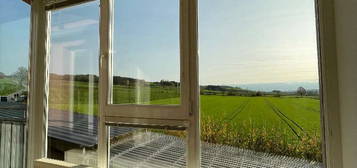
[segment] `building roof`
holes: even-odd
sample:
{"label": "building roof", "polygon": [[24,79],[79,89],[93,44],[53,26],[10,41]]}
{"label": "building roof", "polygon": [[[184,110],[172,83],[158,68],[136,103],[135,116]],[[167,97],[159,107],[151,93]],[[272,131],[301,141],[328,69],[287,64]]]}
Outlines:
{"label": "building roof", "polygon": [[[98,120],[96,116],[77,113],[59,110],[55,110],[51,109],[49,112],[48,131],[48,137],[54,138],[79,145],[85,147],[94,147],[97,143],[97,125]],[[132,132],[136,128],[123,128],[113,127],[110,131],[111,137],[122,135]]]}
{"label": "building roof", "polygon": [[10,121],[25,122],[26,114],[26,104],[18,103],[8,103],[0,102],[0,121]]}
{"label": "building roof", "polygon": [[[98,121],[96,116],[77,113],[59,110],[50,110],[49,114],[48,129],[48,135],[49,137],[68,142],[84,147],[95,147],[97,144],[97,121]],[[0,103],[0,121],[13,122],[23,122],[25,125],[26,119],[26,104],[14,103]],[[127,134],[136,128],[123,128],[113,127],[110,133],[111,137]]]}

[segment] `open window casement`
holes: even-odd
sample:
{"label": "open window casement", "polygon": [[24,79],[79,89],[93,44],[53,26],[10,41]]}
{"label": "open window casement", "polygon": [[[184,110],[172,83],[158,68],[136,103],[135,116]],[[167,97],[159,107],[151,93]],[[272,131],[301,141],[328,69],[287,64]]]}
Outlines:
{"label": "open window casement", "polygon": [[[175,54],[178,59],[174,59],[177,71],[178,80],[174,82],[177,89],[176,95],[180,97],[178,102],[173,103],[151,104],[143,93],[148,85],[138,77],[134,84],[135,90],[138,90],[134,94],[135,99],[134,102],[119,101],[114,101],[117,92],[113,91],[113,81],[116,75],[112,70],[116,68],[125,70],[125,67],[118,66],[113,63],[113,59],[121,58],[121,52],[117,52],[114,58],[113,46],[114,22],[120,23],[120,20],[115,20],[114,15],[119,9],[114,8],[115,0],[100,0],[99,45],[99,85],[98,90],[99,94],[98,99],[98,136],[97,163],[97,167],[109,167],[110,127],[119,126],[142,127],[142,128],[184,130],[187,132],[186,154],[187,167],[199,167],[200,160],[199,151],[199,97],[198,74],[197,31],[197,1],[187,0],[171,1],[177,5],[177,32],[178,41],[177,49]],[[34,95],[32,100],[36,100],[37,103],[32,105],[33,111],[41,111],[45,113],[37,113],[36,118],[30,119],[33,124],[31,130],[43,130],[36,132],[37,136],[33,133],[30,137],[29,143],[34,143],[38,144],[39,148],[30,148],[30,152],[28,160],[31,168],[35,159],[46,157],[47,149],[47,139],[48,117],[49,69],[51,29],[51,12],[65,10],[71,7],[84,5],[91,1],[71,1],[67,0],[59,1],[50,1],[41,0],[32,2],[32,54],[38,57],[32,59],[32,64],[37,63],[36,68],[32,70],[32,76],[35,76],[31,86],[43,86],[41,90]],[[45,166],[48,159],[36,160],[36,166],[41,167]],[[166,77],[157,77],[163,79]],[[31,88],[38,91],[39,89]]]}
{"label": "open window casement", "polygon": [[[169,130],[183,137],[180,142],[180,160],[183,167],[195,168],[201,166],[200,147],[200,126],[198,68],[198,0],[166,0],[156,1],[144,0],[137,4],[148,9],[155,9],[155,15],[143,15],[147,18],[144,25],[136,21],[135,16],[131,12],[135,12],[136,6],[126,6],[124,0],[23,0],[32,4],[31,33],[30,87],[29,102],[29,142],[27,162],[29,167],[79,167],[83,165],[51,160],[49,156],[47,137],[49,125],[49,83],[51,36],[52,13],[74,7],[80,7],[96,1],[96,11],[91,11],[101,17],[96,21],[82,20],[76,24],[70,24],[59,28],[73,29],[81,25],[97,24],[98,32],[93,34],[98,37],[97,70],[99,81],[97,89],[98,111],[97,115],[98,123],[97,137],[95,146],[94,159],[91,166],[103,168],[111,167],[111,151],[118,149],[112,144],[121,143],[121,139],[112,138],[113,132],[119,129],[137,130],[144,129],[139,136],[133,131],[132,136],[138,151],[146,147],[141,139],[157,138],[155,133]],[[333,11],[333,4],[323,1],[316,2],[316,6],[318,34],[318,49],[320,53],[319,59],[320,81],[320,89],[324,94],[320,96],[322,104],[321,109],[322,133],[322,156],[326,167],[341,167],[341,149],[339,120],[333,120],[338,117],[338,103],[334,99],[338,95],[335,78],[336,74],[330,71],[336,65],[330,65],[335,59],[335,55],[334,40],[329,34],[334,34]],[[140,33],[149,31],[151,40],[165,39],[165,34],[155,31],[155,27],[164,27],[168,25],[169,29],[167,35],[173,36],[178,40],[175,42],[162,40],[156,44],[172,42],[175,49],[163,56],[153,51],[163,51],[162,47],[151,47],[150,43],[142,43]],[[175,86],[174,91],[167,91],[167,101],[152,101],[156,85],[166,85]],[[137,28],[142,31],[133,31],[138,34],[136,41],[130,41],[125,30]],[[137,57],[129,53],[142,50],[142,48],[128,46],[128,44],[143,46],[148,45],[151,50],[140,52]],[[177,8],[167,13],[161,7],[160,2],[168,3]],[[170,22],[163,24],[160,15],[172,15]],[[169,77],[161,75],[160,71],[170,71],[174,69]],[[154,62],[160,58],[160,63],[171,60],[170,64],[161,65]],[[90,153],[84,147],[74,153]],[[148,73],[147,68],[157,70],[155,75]],[[135,27],[130,27],[131,23],[135,23]],[[218,160],[215,153],[213,160]],[[84,14],[78,11],[77,16]],[[154,153],[151,158],[157,157]],[[118,26],[120,31],[116,33]],[[174,102],[169,98],[175,98]],[[249,10],[247,15],[251,14]],[[153,16],[158,18],[149,18]],[[75,48],[78,46],[69,46]],[[175,143],[167,143],[171,145]]]}
{"label": "open window casement", "polygon": [[[197,27],[197,2],[190,0],[182,0],[178,1],[179,11],[178,9],[179,35],[179,49],[177,54],[179,57],[177,64],[179,65],[179,79],[178,83],[180,100],[178,104],[168,105],[155,105],[146,103],[139,100],[135,100],[131,103],[123,103],[119,101],[113,102],[114,91],[113,84],[113,69],[120,68],[113,65],[114,54],[113,49],[113,41],[114,19],[114,13],[119,11],[114,6],[115,1],[103,0],[101,3],[101,16],[100,49],[101,51],[100,60],[100,123],[99,132],[101,133],[99,141],[99,155],[100,167],[104,167],[108,163],[107,158],[108,130],[107,126],[118,124],[132,126],[136,125],[146,127],[148,126],[160,128],[164,127],[181,128],[187,129],[188,133],[187,162],[188,167],[198,167],[200,161],[199,152],[199,113],[198,98],[199,94],[198,77]],[[136,90],[140,90],[135,93],[136,99],[140,99],[141,89],[145,87],[136,85]],[[114,55],[118,57],[119,62],[121,55],[120,51]],[[121,20],[115,20],[119,26]],[[150,67],[153,68],[161,68],[159,67]],[[161,26],[158,22],[157,26]]]}

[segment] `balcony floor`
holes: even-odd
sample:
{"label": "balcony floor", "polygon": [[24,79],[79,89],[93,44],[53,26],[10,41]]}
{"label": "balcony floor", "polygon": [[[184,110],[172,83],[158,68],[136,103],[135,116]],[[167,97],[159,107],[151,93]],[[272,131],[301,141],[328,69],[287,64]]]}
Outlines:
{"label": "balcony floor", "polygon": [[[176,167],[185,167],[186,163],[185,158],[185,143],[183,139],[174,136],[164,135],[159,133],[143,132],[127,138],[112,146],[111,149],[111,168],[124,167],[155,167],[159,168]],[[321,168],[323,164],[290,157],[279,156],[251,151],[223,145],[219,145],[207,143],[202,143],[202,167],[207,168],[256,168]]]}

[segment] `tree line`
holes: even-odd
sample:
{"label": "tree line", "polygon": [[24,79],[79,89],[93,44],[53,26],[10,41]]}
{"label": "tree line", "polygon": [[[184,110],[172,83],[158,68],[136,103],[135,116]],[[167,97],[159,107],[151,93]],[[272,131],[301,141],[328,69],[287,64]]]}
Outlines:
{"label": "tree line", "polygon": [[[176,87],[180,86],[180,83],[175,81],[163,80],[161,80],[157,82],[149,82],[141,79],[137,79],[128,77],[117,76],[113,76],[113,84],[115,85],[134,86],[138,84],[142,85],[159,86],[169,86]],[[87,74],[67,75],[69,74],[63,75],[55,74],[51,73],[50,75],[50,79],[53,80],[71,80],[81,82],[86,82],[86,83],[91,82],[98,83],[99,81],[99,77],[96,75],[91,74]]]}

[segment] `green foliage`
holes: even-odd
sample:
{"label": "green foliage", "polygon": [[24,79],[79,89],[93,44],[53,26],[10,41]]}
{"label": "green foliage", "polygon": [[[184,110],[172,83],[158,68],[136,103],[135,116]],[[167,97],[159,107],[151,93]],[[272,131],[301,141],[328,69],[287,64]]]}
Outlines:
{"label": "green foliage", "polygon": [[0,95],[2,96],[6,96],[17,91],[22,89],[22,87],[16,84],[17,83],[8,78],[1,78],[0,81]]}
{"label": "green foliage", "polygon": [[28,82],[27,80],[28,72],[27,68],[23,67],[19,67],[17,71],[12,74],[12,77],[14,81],[16,81],[19,86],[26,86]]}
{"label": "green foliage", "polygon": [[306,96],[307,91],[306,90],[306,89],[302,87],[298,87],[297,92],[296,94],[302,96]]}

